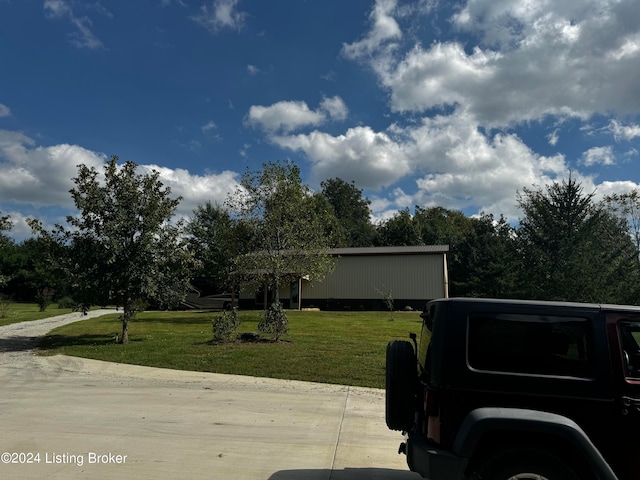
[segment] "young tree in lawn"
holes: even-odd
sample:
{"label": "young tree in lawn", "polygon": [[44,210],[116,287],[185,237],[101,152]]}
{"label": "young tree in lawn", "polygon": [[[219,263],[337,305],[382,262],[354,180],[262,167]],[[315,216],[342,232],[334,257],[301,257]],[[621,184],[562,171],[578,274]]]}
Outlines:
{"label": "young tree in lawn", "polygon": [[66,217],[71,229],[59,226],[51,233],[43,232],[42,228],[35,228],[53,240],[68,245],[70,254],[67,266],[75,287],[74,296],[87,305],[111,302],[123,307],[121,343],[127,343],[129,322],[133,320],[142,302],[153,301],[162,307],[174,305],[183,299],[189,286],[190,273],[196,263],[182,237],[183,229],[181,223],[172,224],[171,220],[181,198],[171,198],[171,189],[162,185],[157,170],[142,174],[135,163],[127,162],[119,166],[115,155],[104,166],[104,180],[101,180],[97,169],[83,165],[78,166],[78,176],[73,179],[75,186],[70,192],[80,215]]}
{"label": "young tree in lawn", "polygon": [[248,171],[243,175],[238,190],[228,198],[227,204],[235,214],[237,219],[250,227],[250,237],[245,241],[253,247],[251,252],[238,255],[235,260],[235,269],[246,285],[252,285],[257,289],[267,285],[273,293],[274,304],[279,304],[278,287],[306,276],[316,279],[321,278],[333,268],[333,259],[328,253],[329,243],[323,223],[323,215],[318,214],[317,205],[308,186],[302,184],[299,168],[292,162],[266,162],[259,171]]}

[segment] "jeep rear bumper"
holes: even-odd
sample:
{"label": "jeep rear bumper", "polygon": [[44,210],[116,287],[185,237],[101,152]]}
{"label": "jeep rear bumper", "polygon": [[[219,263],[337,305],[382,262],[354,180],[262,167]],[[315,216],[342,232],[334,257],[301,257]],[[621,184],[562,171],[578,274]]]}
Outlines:
{"label": "jeep rear bumper", "polygon": [[423,477],[430,480],[460,480],[465,478],[464,472],[470,459],[457,456],[448,451],[436,448],[426,440],[422,434],[414,432],[410,432],[403,449],[407,456],[407,462],[410,470],[418,473]]}

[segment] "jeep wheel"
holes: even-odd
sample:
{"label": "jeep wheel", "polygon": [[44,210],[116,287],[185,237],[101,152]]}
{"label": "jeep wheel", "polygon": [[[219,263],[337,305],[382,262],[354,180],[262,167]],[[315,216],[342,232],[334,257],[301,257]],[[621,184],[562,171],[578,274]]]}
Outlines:
{"label": "jeep wheel", "polygon": [[546,451],[530,448],[525,449],[507,450],[482,465],[474,479],[483,480],[580,480],[573,470],[559,458]]}
{"label": "jeep wheel", "polygon": [[395,430],[409,431],[413,425],[416,407],[417,371],[416,358],[412,344],[407,341],[394,340],[388,343],[386,355],[386,406],[385,417],[388,428]]}

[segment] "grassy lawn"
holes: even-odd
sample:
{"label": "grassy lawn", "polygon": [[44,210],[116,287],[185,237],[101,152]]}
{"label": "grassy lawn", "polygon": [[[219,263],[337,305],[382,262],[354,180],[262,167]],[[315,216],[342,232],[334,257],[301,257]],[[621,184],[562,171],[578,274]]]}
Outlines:
{"label": "grassy lawn", "polygon": [[[272,342],[212,344],[211,320],[216,313],[184,312],[143,312],[129,327],[129,343],[125,345],[115,343],[114,336],[122,331],[116,315],[109,315],[67,325],[51,332],[44,340],[42,345],[46,354],[63,354],[116,362],[186,370],[201,371],[381,388],[384,384],[386,343],[393,338],[408,338],[409,332],[420,333],[421,320],[417,312],[394,313],[394,321],[389,321],[389,312],[293,312],[288,312],[290,333],[279,343]],[[256,332],[260,312],[244,311],[239,313],[242,321],[239,332]]]}
{"label": "grassy lawn", "polygon": [[0,326],[19,322],[36,320],[71,313],[71,309],[59,309],[57,304],[50,304],[44,312],[39,312],[39,308],[37,304],[33,303],[13,303],[13,302],[8,305],[8,310],[6,313],[5,318],[0,318]]}

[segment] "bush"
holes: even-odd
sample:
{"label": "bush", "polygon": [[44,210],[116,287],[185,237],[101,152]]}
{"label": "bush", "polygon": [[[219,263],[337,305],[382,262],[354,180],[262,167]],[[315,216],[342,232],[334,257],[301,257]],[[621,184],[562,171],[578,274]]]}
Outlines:
{"label": "bush", "polygon": [[237,308],[232,308],[234,309],[224,311],[212,321],[213,340],[217,342],[226,342],[235,339],[237,330],[241,323],[238,316]]}
{"label": "bush", "polygon": [[52,303],[55,292],[51,289],[48,288],[38,289],[36,296],[36,301],[39,307],[39,312],[44,312],[48,306]]}
{"label": "bush", "polygon": [[70,308],[72,309],[76,307],[76,303],[72,298],[68,296],[63,296],[65,297],[60,298],[57,303],[59,309],[66,309]]}
{"label": "bush", "polygon": [[3,294],[0,294],[0,318],[4,319],[8,317],[11,312],[12,303],[13,303],[11,298]]}
{"label": "bush", "polygon": [[282,307],[282,304],[278,302],[273,302],[265,312],[264,310],[262,320],[258,326],[259,332],[271,335],[275,342],[279,341],[282,335],[288,333],[288,319],[285,311]]}

